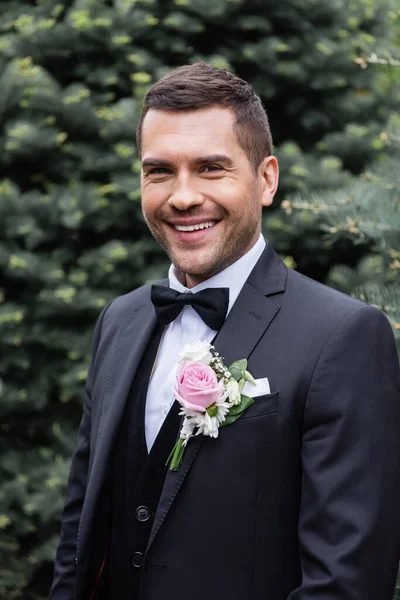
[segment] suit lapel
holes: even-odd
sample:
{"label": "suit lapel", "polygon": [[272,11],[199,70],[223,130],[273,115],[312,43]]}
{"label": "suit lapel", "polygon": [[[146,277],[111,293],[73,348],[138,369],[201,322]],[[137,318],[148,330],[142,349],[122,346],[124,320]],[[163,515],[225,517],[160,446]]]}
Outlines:
{"label": "suit lapel", "polygon": [[239,359],[248,358],[256,345],[265,332],[280,308],[280,305],[270,298],[266,297],[248,283],[246,282],[226,321],[214,341],[215,350],[224,358],[224,362],[228,366],[234,361]]}
{"label": "suit lapel", "polygon": [[[249,357],[257,343],[265,333],[281,307],[276,295],[284,292],[286,284],[287,268],[268,243],[263,253],[242,289],[223,326],[217,335],[213,344],[228,366],[233,361]],[[205,437],[200,435],[191,439],[185,451],[182,464],[177,472],[168,470],[148,543],[147,550],[151,546],[199,451]]]}
{"label": "suit lapel", "polygon": [[[130,389],[134,377],[142,357],[156,326],[156,319],[153,305],[149,302],[135,308],[125,328],[116,340],[111,352],[111,358],[105,381],[101,412],[97,431],[92,462],[89,471],[97,475],[90,480],[90,497],[94,502],[101,490],[107,471],[107,466],[112,455],[115,436],[118,430]],[[87,514],[90,515],[90,507],[87,507]]]}

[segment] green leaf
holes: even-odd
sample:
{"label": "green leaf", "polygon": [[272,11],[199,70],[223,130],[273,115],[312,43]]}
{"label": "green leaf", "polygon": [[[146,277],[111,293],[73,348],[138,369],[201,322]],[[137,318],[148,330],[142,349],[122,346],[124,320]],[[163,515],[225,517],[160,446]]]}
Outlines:
{"label": "green leaf", "polygon": [[247,366],[247,359],[243,359],[233,362],[228,368],[228,369],[234,379],[237,381],[245,377],[245,374]]}
{"label": "green leaf", "polygon": [[255,380],[251,374],[251,373],[246,370],[245,372],[244,379],[249,382],[253,384],[254,385],[256,385],[256,381]]}
{"label": "green leaf", "polygon": [[236,421],[255,401],[254,399],[242,394],[241,397],[241,403],[238,405],[232,407],[229,411],[224,422],[219,426],[222,427],[226,425],[230,425]]}
{"label": "green leaf", "polygon": [[242,412],[243,412],[253,404],[254,404],[255,400],[255,399],[243,394],[241,396],[241,402],[238,406],[242,408]]}

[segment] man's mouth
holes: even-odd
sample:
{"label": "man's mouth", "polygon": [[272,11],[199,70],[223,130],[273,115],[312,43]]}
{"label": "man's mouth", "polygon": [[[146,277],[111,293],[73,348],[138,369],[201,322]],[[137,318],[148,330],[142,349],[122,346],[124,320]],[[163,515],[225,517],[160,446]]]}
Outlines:
{"label": "man's mouth", "polygon": [[206,222],[200,223],[193,225],[178,225],[176,224],[172,226],[176,229],[176,230],[184,232],[188,232],[206,229],[213,227],[217,222],[218,221],[210,221]]}

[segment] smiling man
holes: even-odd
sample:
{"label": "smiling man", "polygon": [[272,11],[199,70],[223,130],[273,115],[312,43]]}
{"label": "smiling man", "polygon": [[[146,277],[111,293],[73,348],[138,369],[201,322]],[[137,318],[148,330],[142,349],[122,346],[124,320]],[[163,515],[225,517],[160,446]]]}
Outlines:
{"label": "smiling man", "polygon": [[[223,69],[200,63],[174,70],[154,85],[146,96],[136,138],[142,162],[142,208],[149,229],[172,261],[167,280],[144,286],[111,302],[103,311],[96,326],[77,449],[73,458],[50,599],[55,600],[266,600],[392,600],[400,549],[400,382],[399,365],[390,324],[379,310],[316,283],[286,267],[260,233],[262,208],[271,205],[278,185],[278,164],[274,157],[268,120],[260,100],[250,85]],[[186,343],[211,342],[227,364],[243,358],[257,383],[251,387],[254,403],[215,438],[200,434],[189,439],[179,470],[167,470],[166,462],[181,428],[180,408],[174,397],[177,362]]]}
{"label": "smiling man", "polygon": [[[240,144],[235,131],[235,113],[228,107],[213,106],[194,111],[176,112],[154,109],[148,112],[142,126],[142,188],[143,210],[146,221],[153,235],[168,254],[172,262],[186,278],[188,288],[216,275],[249,251],[259,238],[261,229],[261,207],[272,204],[278,181],[278,167],[276,159],[268,153],[259,165],[251,164],[245,149]],[[266,134],[270,134],[266,123]]]}

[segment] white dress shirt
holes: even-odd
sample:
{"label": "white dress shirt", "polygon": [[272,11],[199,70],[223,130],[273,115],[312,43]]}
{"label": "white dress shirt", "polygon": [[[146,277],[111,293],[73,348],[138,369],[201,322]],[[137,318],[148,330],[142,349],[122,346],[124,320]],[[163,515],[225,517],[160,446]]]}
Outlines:
{"label": "white dress shirt", "polygon": [[[145,432],[148,451],[150,450],[167,415],[174,401],[172,390],[180,353],[186,343],[191,343],[195,341],[204,341],[211,342],[217,332],[208,327],[201,318],[191,306],[184,306],[179,316],[166,327],[160,344],[158,353],[149,384],[146,401],[145,416]],[[229,298],[228,315],[246,280],[262,254],[266,244],[261,233],[258,241],[246,254],[219,273],[190,289],[181,284],[176,276],[174,264],[169,268],[169,283],[171,288],[182,293],[195,293],[208,288],[224,287],[229,289]]]}

